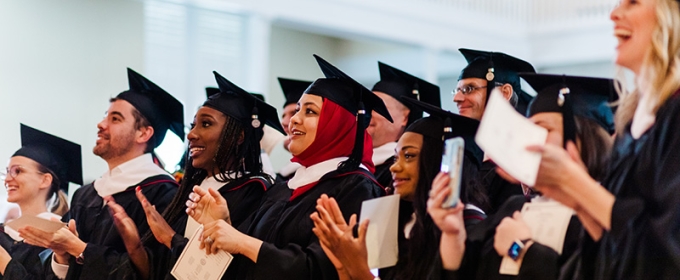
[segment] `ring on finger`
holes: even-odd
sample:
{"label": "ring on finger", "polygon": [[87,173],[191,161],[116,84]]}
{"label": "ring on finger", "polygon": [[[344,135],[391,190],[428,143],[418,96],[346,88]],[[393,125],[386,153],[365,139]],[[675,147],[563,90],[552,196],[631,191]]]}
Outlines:
{"label": "ring on finger", "polygon": [[209,236],[203,241],[207,244],[212,244],[214,241],[211,236]]}

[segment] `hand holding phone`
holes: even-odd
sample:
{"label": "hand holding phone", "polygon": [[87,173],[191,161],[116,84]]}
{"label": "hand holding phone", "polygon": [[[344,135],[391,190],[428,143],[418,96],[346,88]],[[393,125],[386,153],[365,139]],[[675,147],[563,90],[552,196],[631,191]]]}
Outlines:
{"label": "hand holding phone", "polygon": [[441,206],[444,208],[448,208],[455,207],[459,199],[462,173],[462,169],[464,150],[464,140],[460,137],[455,137],[457,138],[447,139],[444,143],[444,153],[442,157],[441,168],[441,172],[449,173],[448,174],[450,178],[449,187],[451,189],[451,193]]}

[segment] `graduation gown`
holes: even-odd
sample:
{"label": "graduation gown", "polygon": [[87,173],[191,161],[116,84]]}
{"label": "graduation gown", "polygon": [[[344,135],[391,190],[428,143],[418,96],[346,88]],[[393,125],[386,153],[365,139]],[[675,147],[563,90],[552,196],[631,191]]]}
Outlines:
{"label": "graduation gown", "polygon": [[490,161],[484,161],[480,167],[478,181],[486,190],[491,208],[487,213],[489,215],[494,214],[509,197],[516,195],[523,195],[523,191],[521,185],[510,183],[498,175],[495,170],[496,164]]}
{"label": "graduation gown", "polygon": [[226,273],[230,279],[338,279],[337,271],[323,251],[316,236],[312,231],[313,225],[310,215],[316,211],[316,200],[323,194],[334,197],[343,213],[344,219],[349,220],[351,214],[360,214],[361,202],[384,195],[384,189],[378,185],[371,173],[362,169],[346,173],[340,173],[336,170],[328,173],[321,178],[315,186],[298,196],[292,198],[293,190],[289,189],[287,184],[277,183],[265,194],[260,209],[249,224],[242,224],[239,230],[263,241],[256,264],[241,255],[237,255]]}
{"label": "graduation gown", "polygon": [[[51,254],[51,250],[40,247],[27,244],[21,241],[17,241],[13,239],[3,231],[0,235],[0,244],[9,254],[12,258],[8,264],[3,275],[0,275],[0,279],[23,279],[27,280],[36,279],[46,279],[46,270],[50,268],[44,266],[45,262]],[[4,225],[0,224],[0,230],[4,229]]]}
{"label": "graduation gown", "polygon": [[577,277],[588,279],[674,279],[680,276],[680,206],[680,139],[680,92],[676,92],[658,110],[655,123],[638,139],[633,138],[628,127],[625,133],[617,138],[614,146],[608,174],[601,184],[617,197],[612,210],[611,229],[605,232],[599,242],[595,242],[587,235],[583,241],[581,260]]}
{"label": "graduation gown", "polygon": [[[131,263],[128,258],[126,249],[107,207],[94,188],[93,184],[88,184],[77,190],[73,196],[71,208],[69,212],[70,218],[75,220],[80,239],[88,244],[83,253],[84,262],[82,265],[76,263],[73,257],[69,262],[69,268],[66,279],[123,279],[135,274]],[[168,206],[178,189],[176,181],[169,175],[157,175],[148,178],[139,183],[129,187],[124,191],[112,195],[116,202],[124,208],[128,215],[136,223],[140,236],[144,236],[149,229],[144,211],[135,194],[135,187],[140,186],[143,193],[151,204],[155,205],[156,209],[161,212]],[[65,216],[64,221],[68,221]]]}
{"label": "graduation gown", "polygon": [[[260,176],[243,176],[242,178],[228,182],[221,187],[218,191],[227,202],[229,208],[232,225],[237,227],[255,213],[259,207],[262,198],[265,192],[271,185],[269,181]],[[188,243],[188,239],[184,237],[188,216],[184,214],[176,223],[171,226],[176,233],[173,237],[170,251],[164,246],[155,250],[151,250],[147,247],[152,265],[150,279],[174,279],[170,272],[175,263]]]}

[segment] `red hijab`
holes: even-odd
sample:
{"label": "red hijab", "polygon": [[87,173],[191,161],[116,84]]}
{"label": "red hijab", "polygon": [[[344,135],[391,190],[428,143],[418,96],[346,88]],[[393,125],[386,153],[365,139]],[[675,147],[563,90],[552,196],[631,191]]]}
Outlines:
{"label": "red hijab", "polygon": [[[354,146],[357,126],[356,117],[347,110],[327,98],[324,98],[318,122],[316,135],[312,144],[301,153],[290,160],[293,162],[297,162],[306,167],[334,158],[341,157],[349,157]],[[368,133],[364,130],[364,137],[362,163],[372,174],[375,170],[372,160],[373,149],[372,146],[372,139]]]}

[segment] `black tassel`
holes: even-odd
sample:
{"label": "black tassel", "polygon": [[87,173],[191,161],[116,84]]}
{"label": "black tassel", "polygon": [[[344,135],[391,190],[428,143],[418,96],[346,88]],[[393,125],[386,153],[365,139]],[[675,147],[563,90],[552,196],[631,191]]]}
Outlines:
{"label": "black tassel", "polygon": [[339,169],[340,172],[347,172],[352,171],[358,169],[361,163],[362,163],[364,138],[364,132],[370,120],[364,106],[363,102],[360,102],[358,107],[357,118],[357,128],[355,138],[355,143],[351,154],[348,160],[345,161],[340,164]]}

